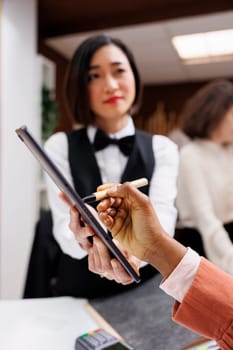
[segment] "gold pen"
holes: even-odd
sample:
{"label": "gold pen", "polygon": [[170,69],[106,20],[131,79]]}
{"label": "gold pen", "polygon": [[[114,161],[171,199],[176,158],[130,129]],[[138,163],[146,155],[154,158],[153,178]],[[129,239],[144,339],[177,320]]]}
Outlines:
{"label": "gold pen", "polygon": [[[107,197],[107,194],[108,190],[102,190],[104,191],[100,191],[92,193],[92,194],[82,198],[82,199],[85,203],[89,203],[102,200]],[[130,181],[130,185],[131,184],[137,188],[139,188],[148,185],[148,180],[145,178],[141,178],[133,181]]]}

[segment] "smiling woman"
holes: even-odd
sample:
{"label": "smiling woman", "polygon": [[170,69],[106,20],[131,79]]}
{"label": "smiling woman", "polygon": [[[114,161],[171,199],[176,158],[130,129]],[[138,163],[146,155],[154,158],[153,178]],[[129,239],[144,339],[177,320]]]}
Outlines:
{"label": "smiling woman", "polygon": [[[121,112],[121,118],[126,120],[127,113],[135,113],[139,106],[141,94],[141,85],[138,70],[132,54],[126,46],[119,40],[106,35],[100,35],[88,39],[81,44],[75,52],[71,61],[68,72],[66,93],[69,107],[76,122],[85,126],[96,123],[96,115],[103,115],[104,102],[115,97],[125,100],[123,113]],[[95,109],[97,105],[98,110]]]}
{"label": "smiling woman", "polygon": [[[49,138],[45,145],[46,150],[58,167],[80,195],[84,197],[96,192],[96,188],[103,183],[131,181],[145,176],[148,180],[149,184],[141,189],[144,193],[149,195],[164,227],[169,234],[173,236],[176,219],[176,210],[174,204],[176,192],[176,182],[178,163],[178,154],[176,146],[166,137],[157,135],[150,135],[135,128],[132,117],[139,105],[141,94],[140,79],[134,58],[129,49],[118,39],[105,35],[98,35],[87,39],[77,48],[71,61],[67,76],[66,94],[68,105],[76,122],[84,126],[80,129],[67,133],[59,132]],[[56,187],[47,179],[48,200],[52,211],[53,221],[53,233],[62,250],[58,259],[58,266],[55,270],[56,278],[53,278],[53,295],[69,295],[81,297],[98,297],[122,291],[137,285],[124,286],[100,277],[88,270],[88,251],[91,245],[88,239],[89,232],[82,222],[76,222],[69,230],[69,209],[59,200]],[[157,272],[150,266],[135,260],[135,268],[140,271],[142,283]],[[119,139],[127,143],[123,149],[120,145]],[[102,140],[107,138],[110,142],[103,144]],[[82,239],[77,238],[76,233],[81,233]],[[50,247],[54,239],[50,237]]]}
{"label": "smiling woman", "polygon": [[115,46],[111,45],[100,48],[93,56],[90,63],[88,78],[89,81],[88,88],[90,108],[95,114],[95,125],[109,133],[114,133],[125,127],[127,122],[127,113],[135,98],[135,81],[133,73],[128,60],[122,50]]}

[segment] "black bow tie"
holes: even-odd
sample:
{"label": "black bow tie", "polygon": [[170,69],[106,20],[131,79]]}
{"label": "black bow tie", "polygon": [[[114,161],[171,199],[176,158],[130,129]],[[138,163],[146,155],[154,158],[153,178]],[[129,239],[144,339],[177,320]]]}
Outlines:
{"label": "black bow tie", "polygon": [[120,150],[124,155],[129,156],[132,150],[134,143],[135,136],[134,135],[121,138],[122,139],[114,139],[109,137],[106,133],[101,130],[98,129],[96,133],[93,145],[96,152],[97,151],[101,150],[111,144],[114,144],[118,146]]}

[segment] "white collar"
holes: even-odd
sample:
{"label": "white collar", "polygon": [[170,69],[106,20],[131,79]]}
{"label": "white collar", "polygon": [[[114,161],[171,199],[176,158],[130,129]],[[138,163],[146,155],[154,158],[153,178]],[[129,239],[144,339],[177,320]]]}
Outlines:
{"label": "white collar", "polygon": [[[109,136],[117,139],[135,134],[135,127],[131,116],[128,116],[127,123],[127,125],[123,128],[117,132],[112,134],[109,134]],[[94,139],[97,129],[95,126],[91,125],[90,124],[87,128],[87,134],[90,141],[92,144],[94,141]]]}

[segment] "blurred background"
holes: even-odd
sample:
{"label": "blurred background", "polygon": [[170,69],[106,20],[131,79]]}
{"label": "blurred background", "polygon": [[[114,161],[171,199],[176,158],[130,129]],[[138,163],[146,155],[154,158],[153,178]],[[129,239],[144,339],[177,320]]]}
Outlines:
{"label": "blurred background", "polygon": [[44,190],[42,173],[37,163],[17,139],[14,130],[25,123],[41,143],[56,130],[70,130],[73,126],[72,117],[65,106],[63,92],[65,72],[72,54],[81,41],[93,33],[107,33],[122,39],[132,50],[141,73],[144,93],[142,106],[135,118],[136,125],[143,130],[166,135],[177,126],[182,105],[197,89],[211,79],[220,78],[233,79],[233,0],[214,0],[207,2],[196,0],[131,0],[114,2],[105,0],[92,1],[58,0],[0,0],[0,64],[1,68],[0,99],[0,242],[0,298],[5,299],[20,298],[22,294],[29,256],[36,223],[41,208],[46,207],[46,194]]}

